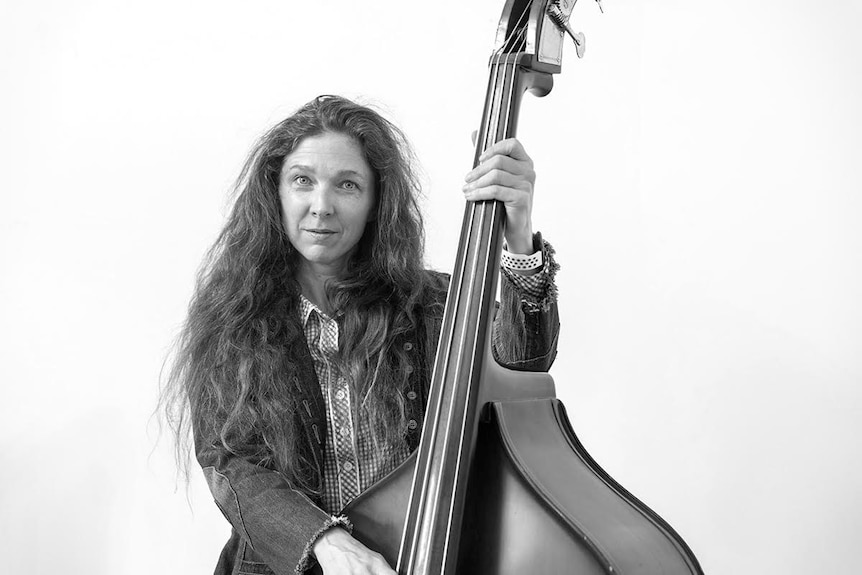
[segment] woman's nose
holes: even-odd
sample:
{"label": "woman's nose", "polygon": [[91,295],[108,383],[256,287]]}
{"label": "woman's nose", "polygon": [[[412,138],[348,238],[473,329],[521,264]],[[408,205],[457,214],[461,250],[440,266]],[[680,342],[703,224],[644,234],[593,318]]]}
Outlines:
{"label": "woman's nose", "polygon": [[322,217],[332,215],[333,211],[332,192],[328,185],[323,184],[315,189],[311,199],[310,208],[311,213],[317,217]]}

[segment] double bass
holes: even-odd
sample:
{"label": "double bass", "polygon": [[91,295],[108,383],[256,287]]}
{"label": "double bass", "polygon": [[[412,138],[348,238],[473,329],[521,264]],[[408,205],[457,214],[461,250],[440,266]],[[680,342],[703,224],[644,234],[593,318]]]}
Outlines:
{"label": "double bass", "polygon": [[[370,548],[379,551],[400,575],[509,575],[612,574],[664,575],[703,574],[696,557],[671,526],[614,480],[589,455],[574,432],[549,374],[513,371],[500,366],[491,354],[491,335],[505,215],[500,201],[467,202],[454,271],[451,279],[419,448],[399,467],[343,509],[354,525],[353,535]],[[553,75],[560,72],[565,31],[574,39],[579,57],[583,55],[584,39],[567,25],[576,0],[507,0],[501,17],[494,51],[489,64],[489,80],[473,166],[487,146],[516,134],[521,100],[526,91],[541,97],[552,91]]]}

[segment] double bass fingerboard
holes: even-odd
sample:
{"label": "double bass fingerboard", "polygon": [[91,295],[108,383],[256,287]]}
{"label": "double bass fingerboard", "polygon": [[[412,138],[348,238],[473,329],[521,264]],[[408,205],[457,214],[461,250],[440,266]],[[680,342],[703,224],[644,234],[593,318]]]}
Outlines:
{"label": "double bass fingerboard", "polygon": [[[500,201],[479,201],[466,204],[454,271],[451,279],[426,412],[404,532],[400,549],[397,570],[402,575],[437,575],[455,573],[467,482],[476,438],[480,376],[487,349],[494,309],[505,220],[505,208]],[[516,38],[492,57],[482,125],[477,138],[474,167],[483,152],[495,142],[515,136],[521,98],[527,89],[543,93],[549,91],[550,76],[533,72],[521,65],[525,54],[519,51],[519,42]]]}

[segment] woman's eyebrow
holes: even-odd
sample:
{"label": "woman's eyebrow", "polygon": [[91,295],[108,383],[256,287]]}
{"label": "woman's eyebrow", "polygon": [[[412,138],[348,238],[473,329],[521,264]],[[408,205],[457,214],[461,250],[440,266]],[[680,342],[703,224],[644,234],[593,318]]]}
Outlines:
{"label": "woman's eyebrow", "polygon": [[338,177],[350,176],[355,178],[359,178],[364,179],[366,178],[365,174],[351,169],[345,169],[347,170],[342,170],[337,173]]}
{"label": "woman's eyebrow", "polygon": [[[347,176],[356,178],[367,179],[366,175],[361,172],[351,169],[342,169],[335,173],[336,177],[343,177]],[[286,170],[301,170],[315,173],[316,171],[313,166],[311,166],[304,164],[290,164],[286,166]]]}
{"label": "woman's eyebrow", "polygon": [[295,169],[309,171],[314,172],[314,167],[303,164],[291,164],[286,166],[287,170],[297,170]]}

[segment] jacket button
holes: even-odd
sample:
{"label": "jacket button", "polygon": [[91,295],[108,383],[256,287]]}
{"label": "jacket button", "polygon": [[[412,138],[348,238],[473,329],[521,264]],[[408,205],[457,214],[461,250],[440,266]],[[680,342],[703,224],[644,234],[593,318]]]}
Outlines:
{"label": "jacket button", "polygon": [[404,342],[403,349],[406,351],[411,351],[413,348],[413,344],[410,342],[406,342],[405,344]]}
{"label": "jacket button", "polygon": [[413,430],[417,428],[418,424],[416,420],[412,420],[412,418],[408,423],[407,427],[411,430]]}
{"label": "jacket button", "polygon": [[410,400],[415,400],[417,397],[417,395],[415,391],[410,390],[410,391],[407,392],[406,397]]}
{"label": "jacket button", "polygon": [[407,374],[411,374],[414,370],[413,366],[409,365],[408,364],[405,368],[405,370]]}

